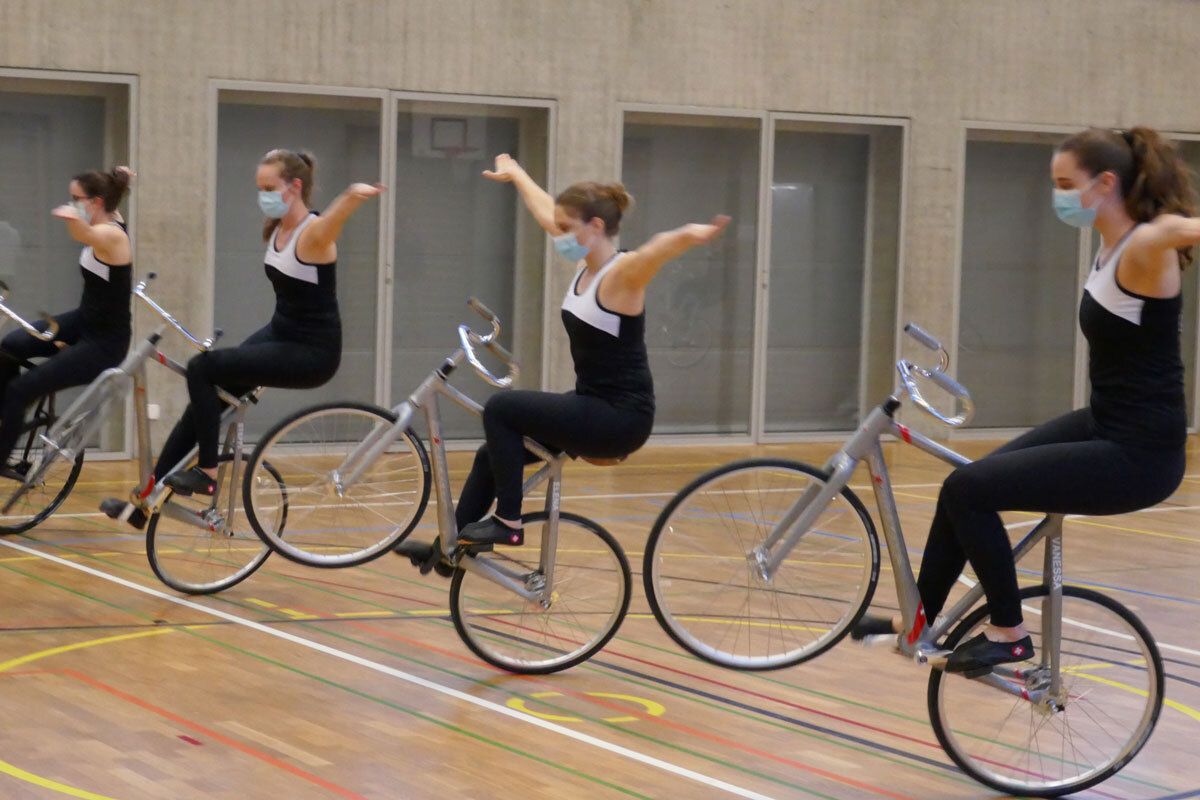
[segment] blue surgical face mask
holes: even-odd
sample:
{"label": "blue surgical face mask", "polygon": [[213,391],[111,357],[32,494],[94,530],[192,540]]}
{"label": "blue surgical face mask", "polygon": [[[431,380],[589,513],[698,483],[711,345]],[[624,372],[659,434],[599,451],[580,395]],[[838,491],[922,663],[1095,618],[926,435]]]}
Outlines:
{"label": "blue surgical face mask", "polygon": [[290,207],[288,203],[282,199],[282,191],[266,191],[260,190],[258,193],[258,204],[263,214],[272,219],[279,219],[286,215]]}
{"label": "blue surgical face mask", "polygon": [[84,222],[91,223],[91,214],[88,209],[88,205],[86,201],[81,201],[77,200],[70,203],[80,215]]}
{"label": "blue surgical face mask", "polygon": [[579,243],[574,233],[569,232],[552,238],[558,253],[568,260],[575,262],[582,260],[589,252],[588,246]]}
{"label": "blue surgical face mask", "polygon": [[[1085,229],[1093,227],[1097,214],[1097,207],[1090,208],[1083,206],[1081,197],[1082,189],[1061,189],[1055,188],[1053,192],[1053,206],[1058,218],[1066,224]],[[1096,179],[1092,180],[1085,189],[1090,187],[1094,184]]]}

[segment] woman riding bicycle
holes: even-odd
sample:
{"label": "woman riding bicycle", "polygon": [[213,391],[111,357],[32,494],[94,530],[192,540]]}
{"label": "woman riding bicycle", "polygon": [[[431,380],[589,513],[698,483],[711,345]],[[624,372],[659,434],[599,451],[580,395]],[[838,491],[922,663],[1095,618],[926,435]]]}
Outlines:
{"label": "woman riding bicycle", "polygon": [[[1094,128],[1073,135],[1059,146],[1051,162],[1054,210],[1064,223],[1100,233],[1101,241],[1079,308],[1080,326],[1089,344],[1090,405],[1043,424],[981,459],[951,472],[942,487],[918,579],[923,609],[917,625],[936,618],[968,560],[986,593],[992,623],[984,632],[954,649],[945,670],[978,674],[995,665],[1032,659],[1034,651],[1022,617],[1013,554],[999,511],[1100,515],[1128,513],[1162,502],[1179,486],[1185,469],[1186,413],[1180,343],[1182,269],[1192,261],[1192,247],[1200,242],[1200,220],[1191,219],[1196,205],[1187,167],[1171,144],[1150,128],[1138,127],[1120,133]],[[897,630],[897,621],[871,617],[856,626],[854,637]]]}
{"label": "woman riding bicycle", "polygon": [[[166,441],[155,466],[154,481],[162,480],[179,495],[215,494],[221,404],[216,387],[238,396],[257,386],[288,388],[315,388],[332,379],[341,361],[342,333],[336,293],[337,240],[347,219],[364,201],[382,193],[384,186],[353,183],[320,214],[309,209],[315,161],[310,154],[279,149],[268,152],[257,166],[258,205],[267,218],[262,235],[267,244],[264,269],[276,296],[275,312],[269,323],[236,347],[207,351],[192,358],[186,367],[190,404]],[[102,502],[101,510],[113,519],[123,519],[140,529],[147,519],[137,504],[111,497]],[[198,444],[199,460],[192,468],[168,474]]]}
{"label": "woman riding bicycle", "polygon": [[[116,167],[105,173],[93,170],[76,175],[69,185],[71,202],[54,209],[51,214],[66,221],[68,234],[83,245],[78,262],[83,279],[83,292],[78,308],[52,317],[57,328],[56,341],[44,341],[21,330],[11,332],[0,341],[0,350],[9,357],[0,359],[0,476],[22,481],[30,464],[7,462],[21,432],[26,408],[40,396],[66,388],[88,384],[105,370],[122,362],[131,340],[131,246],[127,229],[117,207],[129,189],[133,174],[127,167]],[[33,357],[46,357],[40,364],[19,375],[19,362]],[[33,324],[44,333],[51,324],[43,320]]]}
{"label": "woman riding bicycle", "polygon": [[[526,436],[550,448],[587,458],[623,458],[642,446],[651,433],[655,409],[653,385],[645,343],[645,289],[663,265],[693,247],[709,243],[721,233],[730,218],[718,215],[710,224],[691,224],[659,234],[635,251],[619,251],[612,241],[632,200],[621,184],[578,183],[552,199],[507,153],[495,157],[495,170],[483,172],[488,179],[513,183],[538,224],[552,236],[558,253],[579,266],[561,307],[576,374],[576,389],[570,392],[506,391],[492,395],[482,411],[486,442],[479,450],[455,510],[459,545],[524,543],[521,519],[523,466],[537,459],[523,445]],[[426,573],[437,564],[441,550],[435,545],[404,541],[395,552],[407,556]],[[495,499],[495,513],[483,518]]]}

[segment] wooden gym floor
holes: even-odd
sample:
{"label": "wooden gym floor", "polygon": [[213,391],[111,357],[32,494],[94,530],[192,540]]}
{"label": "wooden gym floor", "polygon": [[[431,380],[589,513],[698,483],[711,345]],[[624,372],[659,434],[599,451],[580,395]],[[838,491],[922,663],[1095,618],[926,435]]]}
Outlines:
{"label": "wooden gym floor", "polygon": [[[926,720],[926,671],[883,649],[863,649],[847,641],[810,663],[777,672],[750,674],[722,670],[684,655],[650,617],[640,581],[641,551],[656,514],[675,491],[705,468],[750,455],[778,455],[820,463],[835,444],[756,447],[653,448],[617,468],[569,465],[563,507],[597,519],[622,541],[635,573],[632,609],[615,639],[588,663],[548,677],[511,677],[479,662],[462,644],[447,616],[447,580],[420,575],[395,556],[346,570],[312,570],[273,556],[255,576],[220,596],[185,599],[158,583],[147,566],[142,539],[97,513],[99,498],[129,491],[133,466],[90,461],[65,509],[29,534],[0,540],[0,699],[7,714],[0,735],[0,798],[512,798],[718,798],[989,798],[997,795],[961,774],[942,753]],[[1168,671],[1167,704],[1149,745],[1119,776],[1078,797],[1147,800],[1200,798],[1200,627],[1200,461],[1193,453],[1187,478],[1175,496],[1157,508],[1119,517],[1067,521],[1066,580],[1107,592],[1139,614],[1159,640]],[[887,445],[903,519],[916,563],[945,466],[911,448]],[[895,605],[886,557],[875,608]],[[450,454],[457,491],[470,454]],[[854,483],[872,511],[864,472]],[[963,444],[963,451],[977,457],[987,445]],[[429,538],[431,513],[415,535]]]}

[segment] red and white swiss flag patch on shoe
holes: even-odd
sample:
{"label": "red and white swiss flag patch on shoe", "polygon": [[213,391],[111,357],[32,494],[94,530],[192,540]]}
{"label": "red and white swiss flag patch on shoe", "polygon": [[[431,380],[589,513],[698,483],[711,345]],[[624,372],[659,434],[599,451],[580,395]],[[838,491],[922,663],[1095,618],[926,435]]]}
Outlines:
{"label": "red and white swiss flag patch on shoe", "polygon": [[1019,657],[1023,655],[1025,651],[1023,646],[1017,645],[1012,648],[1012,653],[1014,657]]}

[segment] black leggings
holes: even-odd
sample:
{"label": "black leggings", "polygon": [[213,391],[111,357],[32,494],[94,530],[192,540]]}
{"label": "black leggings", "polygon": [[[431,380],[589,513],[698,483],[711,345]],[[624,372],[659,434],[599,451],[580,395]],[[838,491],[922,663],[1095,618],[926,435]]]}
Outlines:
{"label": "black leggings", "polygon": [[218,443],[221,411],[227,405],[218,398],[217,385],[236,397],[258,386],[299,389],[318,387],[334,377],[340,362],[340,336],[336,346],[321,347],[280,338],[268,324],[234,348],[213,350],[193,357],[187,364],[187,383],[191,402],[164,444],[155,468],[155,479],[161,481],[198,443],[200,468],[215,468],[218,463]]}
{"label": "black leggings", "polygon": [[485,404],[483,415],[486,444],[479,449],[456,508],[456,521],[459,528],[482,518],[495,499],[497,516],[510,520],[521,519],[523,465],[539,460],[524,447],[523,437],[527,436],[550,449],[590,458],[622,458],[640,448],[649,436],[653,423],[653,413],[621,409],[600,398],[567,393],[511,390],[494,394]]}
{"label": "black leggings", "polygon": [[[106,369],[118,365],[126,355],[130,339],[129,334],[107,338],[93,338],[83,333],[79,311],[75,310],[53,317],[58,326],[57,339],[70,345],[61,350],[53,343],[40,340],[22,330],[11,331],[0,342],[0,349],[13,358],[0,357],[0,466],[6,462],[20,435],[27,407],[46,393],[90,383]],[[19,360],[45,356],[45,361],[19,375]],[[38,321],[33,325],[43,332],[48,328],[48,322]]]}
{"label": "black leggings", "polygon": [[1180,484],[1185,470],[1185,447],[1168,450],[1132,447],[1096,437],[1090,408],[1071,412],[1033,429],[980,460],[954,470],[943,483],[920,570],[918,585],[927,620],[933,621],[939,613],[968,559],[985,591],[993,625],[1010,628],[1022,622],[1015,566],[1009,539],[998,511],[1021,511],[1066,514],[1105,515],[1127,513],[1149,507],[1169,497]]}

